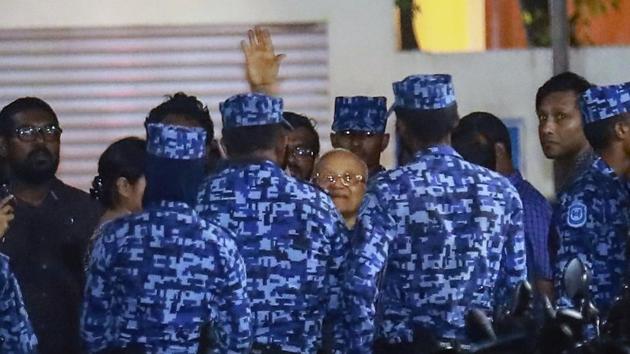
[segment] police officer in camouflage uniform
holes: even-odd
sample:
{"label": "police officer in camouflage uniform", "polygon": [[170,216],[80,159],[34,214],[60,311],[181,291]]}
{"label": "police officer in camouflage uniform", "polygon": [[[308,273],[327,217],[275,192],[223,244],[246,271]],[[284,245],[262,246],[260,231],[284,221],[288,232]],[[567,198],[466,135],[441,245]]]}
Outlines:
{"label": "police officer in camouflage uniform", "polygon": [[[526,262],[522,220],[522,205],[517,192],[507,179],[494,172],[466,161],[449,146],[451,132],[459,119],[450,75],[414,75],[394,84],[397,132],[406,148],[416,153],[414,159],[405,166],[379,174],[368,188],[359,216],[357,241],[348,262],[347,293],[350,352],[371,352],[374,333],[376,337],[375,353],[389,353],[416,345],[428,351],[433,349],[431,344],[463,338],[464,316],[469,309],[476,308],[491,312],[495,304],[495,288],[511,288],[526,278]],[[385,273],[379,296],[375,276],[384,269]],[[377,314],[373,305],[378,295],[379,304]]]}
{"label": "police officer in camouflage uniform", "polygon": [[17,354],[36,353],[37,341],[26,312],[19,287],[15,277],[9,268],[9,261],[8,257],[0,253],[0,353],[10,353]]}
{"label": "police officer in camouflage uniform", "polygon": [[[94,246],[89,264],[82,322],[82,333],[90,353],[115,348],[132,348],[152,353],[197,353],[202,328],[210,326],[214,335],[215,351],[222,353],[247,353],[251,344],[249,301],[247,297],[245,266],[233,240],[235,235],[201,218],[192,208],[199,185],[204,176],[206,133],[202,128],[149,123],[147,127],[147,158],[146,175],[147,185],[144,197],[144,211],[112,221],[104,227]],[[180,112],[163,112],[172,115],[185,115],[188,111],[180,107]]]}
{"label": "police officer in camouflage uniform", "polygon": [[[556,220],[560,243],[555,272],[557,294],[564,295],[562,284],[562,274],[568,262],[575,257],[579,257],[592,273],[591,290],[595,304],[603,314],[607,313],[615,297],[620,295],[623,282],[628,280],[626,246],[630,228],[630,192],[628,183],[630,159],[630,87],[626,84],[590,88],[581,95],[579,103],[582,112],[584,132],[590,144],[599,155],[590,167],[570,185],[560,197]],[[559,300],[559,306],[571,306],[570,299],[563,295]]]}
{"label": "police officer in camouflage uniform", "polygon": [[385,132],[387,120],[387,114],[386,97],[380,97],[352,96],[354,97],[336,97],[335,102],[334,118],[332,126],[331,141],[333,147],[346,149],[351,151],[361,158],[368,166],[370,178],[386,169],[379,163],[381,154],[386,148],[389,142],[390,135]]}
{"label": "police officer in camouflage uniform", "polygon": [[235,232],[237,245],[246,263],[249,295],[252,304],[254,353],[314,353],[322,347],[322,323],[325,316],[333,319],[332,323],[341,323],[339,314],[341,265],[347,248],[343,222],[332,201],[326,193],[314,186],[286,175],[280,167],[286,155],[286,134],[283,124],[287,124],[282,117],[282,99],[253,93],[233,96],[220,105],[223,121],[223,143],[229,158],[228,166],[204,182],[200,191],[197,209],[203,217],[217,222],[222,226]]}

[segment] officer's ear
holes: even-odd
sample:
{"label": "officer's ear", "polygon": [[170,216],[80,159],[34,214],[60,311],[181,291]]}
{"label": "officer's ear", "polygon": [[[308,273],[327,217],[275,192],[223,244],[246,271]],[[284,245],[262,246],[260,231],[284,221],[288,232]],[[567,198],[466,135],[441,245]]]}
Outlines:
{"label": "officer's ear", "polygon": [[396,133],[398,136],[402,141],[406,141],[407,135],[407,126],[404,121],[403,119],[396,119],[396,123],[395,125],[396,129]]}
{"label": "officer's ear", "polygon": [[621,117],[624,118],[620,120],[614,125],[614,129],[615,135],[619,140],[625,140],[630,139],[630,114],[625,114]]}
{"label": "officer's ear", "polygon": [[380,150],[382,152],[384,152],[388,145],[390,140],[390,134],[388,133],[384,133],[382,136]]}
{"label": "officer's ear", "polygon": [[333,132],[331,133],[330,134],[330,138],[331,144],[333,148],[338,148],[339,146],[338,139],[337,135]]}

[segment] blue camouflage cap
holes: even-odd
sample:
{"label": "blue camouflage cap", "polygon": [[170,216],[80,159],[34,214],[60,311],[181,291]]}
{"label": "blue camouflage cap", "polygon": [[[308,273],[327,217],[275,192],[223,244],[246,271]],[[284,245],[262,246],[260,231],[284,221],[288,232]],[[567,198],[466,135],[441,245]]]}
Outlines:
{"label": "blue camouflage cap", "polygon": [[152,123],[147,125],[147,152],[151,155],[162,158],[177,160],[188,160],[203,159],[206,154],[206,148],[207,136],[206,132],[203,128],[191,127],[187,127],[157,123]]}
{"label": "blue camouflage cap", "polygon": [[353,97],[336,97],[335,102],[334,118],[332,126],[333,132],[350,131],[356,131],[378,133],[382,133],[385,131],[387,119],[386,97],[377,97],[355,96]]}
{"label": "blue camouflage cap", "polygon": [[447,74],[434,74],[432,75],[412,75],[407,77],[401,81],[393,83],[393,89],[395,97],[395,101],[392,108],[400,108],[422,110],[433,110],[446,108],[456,102],[455,94],[451,76]]}
{"label": "blue camouflage cap", "polygon": [[258,126],[274,124],[282,124],[291,129],[291,125],[283,117],[283,99],[258,93],[247,93],[235,95],[220,103],[220,110],[222,115],[223,129],[229,129],[250,126]]}
{"label": "blue camouflage cap", "polygon": [[579,104],[583,119],[584,124],[588,124],[607,119],[625,113],[630,112],[630,85],[626,84],[602,86],[595,86],[588,89],[580,96]]}

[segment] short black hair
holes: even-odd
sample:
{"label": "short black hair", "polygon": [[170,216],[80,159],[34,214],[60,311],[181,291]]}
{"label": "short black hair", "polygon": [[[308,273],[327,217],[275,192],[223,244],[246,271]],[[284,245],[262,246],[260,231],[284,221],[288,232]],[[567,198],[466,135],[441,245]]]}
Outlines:
{"label": "short black hair", "polygon": [[409,134],[424,143],[429,144],[439,142],[452,132],[457,124],[458,119],[457,103],[444,108],[433,110],[422,110],[399,108],[395,109],[397,119],[402,119],[409,130]]}
{"label": "short black hair", "polygon": [[497,143],[501,143],[505,146],[510,158],[512,157],[512,149],[509,131],[506,125],[496,116],[487,112],[474,112],[462,117],[453,135],[455,137],[456,133],[461,135],[461,132],[470,131],[478,133],[482,136],[493,146]]}
{"label": "short black hair", "polygon": [[293,128],[293,129],[304,128],[311,133],[313,137],[316,145],[312,147],[316,156],[319,155],[320,149],[319,135],[316,130],[314,125],[313,120],[303,115],[298,114],[293,112],[283,112],[283,118],[289,122]]}
{"label": "short black hair", "polygon": [[584,133],[588,142],[596,152],[600,152],[611,144],[615,133],[614,129],[616,124],[622,122],[630,122],[630,113],[625,113],[613,117],[587,124],[583,126]]}
{"label": "short black hair", "polygon": [[257,151],[273,149],[276,145],[278,140],[283,136],[285,128],[280,124],[269,124],[267,125],[249,126],[226,129],[222,129],[223,142],[228,154],[232,157],[244,157]]}
{"label": "short black hair", "polygon": [[98,162],[98,175],[94,178],[90,192],[91,196],[99,201],[107,208],[114,207],[117,198],[116,191],[116,181],[121,177],[126,178],[129,182],[134,183],[144,175],[146,160],[146,144],[145,140],[135,137],[127,137],[112,143],[101,155]]}
{"label": "short black hair", "polygon": [[182,115],[191,118],[200,124],[201,127],[206,130],[207,136],[207,141],[210,142],[214,137],[214,127],[208,108],[199,100],[194,96],[190,96],[182,92],[178,92],[171,96],[166,96],[167,99],[162,103],[151,110],[145,121],[145,127],[150,123],[161,123],[169,114]]}
{"label": "short black hair", "polygon": [[50,105],[40,98],[34,97],[23,97],[15,100],[4,107],[0,112],[0,135],[5,137],[12,136],[15,128],[15,123],[13,119],[14,115],[23,112],[31,110],[40,110],[50,114],[53,118],[55,124],[59,125],[58,119],[56,114]]}
{"label": "short black hair", "polygon": [[568,71],[554,76],[547,81],[537,90],[535,102],[535,107],[537,111],[543,99],[549,95],[556,92],[571,91],[575,93],[578,97],[585,91],[593,85],[583,77],[573,72]]}

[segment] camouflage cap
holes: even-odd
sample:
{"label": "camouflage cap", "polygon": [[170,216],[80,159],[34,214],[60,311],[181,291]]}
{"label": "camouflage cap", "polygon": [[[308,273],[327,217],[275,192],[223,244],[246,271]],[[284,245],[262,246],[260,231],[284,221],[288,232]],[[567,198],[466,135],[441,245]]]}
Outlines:
{"label": "camouflage cap", "polygon": [[274,124],[282,124],[291,129],[291,125],[283,118],[283,99],[258,93],[247,93],[232,96],[220,104],[220,110],[222,115],[223,129],[229,129],[250,126],[258,126]]}
{"label": "camouflage cap", "polygon": [[207,136],[206,132],[203,128],[191,127],[187,127],[157,123],[151,123],[147,125],[147,152],[151,155],[162,158],[177,160],[188,160],[203,159],[206,154],[206,148]]}
{"label": "camouflage cap", "polygon": [[356,131],[376,133],[382,133],[386,130],[387,114],[386,97],[380,97],[353,96],[355,97],[336,97],[335,102],[334,120],[332,126],[333,132],[352,131]]}
{"label": "camouflage cap", "polygon": [[451,76],[447,74],[435,74],[433,75],[412,75],[407,77],[401,81],[393,83],[393,89],[395,97],[395,101],[392,108],[400,108],[420,110],[433,110],[446,108],[456,102],[455,94]]}
{"label": "camouflage cap", "polygon": [[614,117],[623,113],[630,112],[630,86],[628,82],[624,84],[603,86],[594,86],[586,90],[580,97],[579,104],[584,124],[588,124]]}

